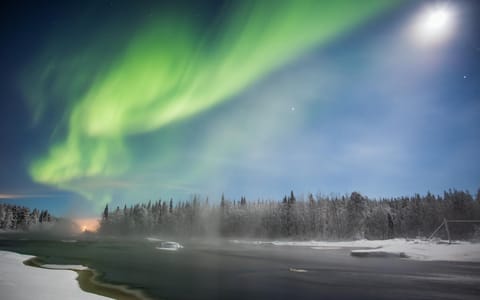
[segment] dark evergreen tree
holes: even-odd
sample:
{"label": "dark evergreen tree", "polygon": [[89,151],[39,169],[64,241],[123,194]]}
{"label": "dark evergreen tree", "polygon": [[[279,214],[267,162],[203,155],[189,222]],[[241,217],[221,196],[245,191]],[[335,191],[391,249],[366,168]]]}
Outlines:
{"label": "dark evergreen tree", "polygon": [[104,209],[104,211],[102,215],[102,220],[108,221],[109,212],[108,208],[108,204],[107,203]]}

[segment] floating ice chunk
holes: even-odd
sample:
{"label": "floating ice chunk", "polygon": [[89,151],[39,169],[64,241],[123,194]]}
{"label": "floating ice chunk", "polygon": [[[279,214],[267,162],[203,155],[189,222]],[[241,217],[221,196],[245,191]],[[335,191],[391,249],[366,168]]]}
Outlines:
{"label": "floating ice chunk", "polygon": [[182,248],[184,247],[180,244],[176,242],[168,241],[161,241],[157,247],[156,248],[156,249],[161,250],[173,251],[177,251],[177,250]]}
{"label": "floating ice chunk", "polygon": [[289,271],[292,272],[300,273],[304,273],[308,272],[307,270],[303,269],[289,268]]}
{"label": "floating ice chunk", "polygon": [[365,250],[352,250],[351,253],[352,256],[361,257],[396,257],[407,258],[408,256],[403,252],[399,252],[391,251],[393,252],[384,251],[377,249],[369,249]]}

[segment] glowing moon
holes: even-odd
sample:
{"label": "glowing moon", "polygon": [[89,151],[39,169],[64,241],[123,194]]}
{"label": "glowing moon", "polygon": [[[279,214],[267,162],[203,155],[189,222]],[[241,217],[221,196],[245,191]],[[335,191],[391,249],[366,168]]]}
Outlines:
{"label": "glowing moon", "polygon": [[451,22],[451,17],[450,13],[447,9],[443,8],[437,8],[429,13],[427,17],[424,25],[426,30],[430,31],[432,33],[445,31],[448,27],[450,20]]}
{"label": "glowing moon", "polygon": [[450,36],[454,28],[454,10],[451,6],[443,5],[438,5],[427,8],[419,14],[415,26],[415,35],[419,43],[424,44],[429,44],[443,40],[444,40]]}

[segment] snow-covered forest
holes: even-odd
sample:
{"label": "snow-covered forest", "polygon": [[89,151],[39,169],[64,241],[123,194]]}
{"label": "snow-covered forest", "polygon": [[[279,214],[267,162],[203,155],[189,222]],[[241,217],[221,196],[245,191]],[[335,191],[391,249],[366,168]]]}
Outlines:
{"label": "snow-covered forest", "polygon": [[27,207],[20,206],[7,204],[0,204],[0,229],[5,230],[27,230],[40,228],[42,224],[51,223],[55,221],[55,220],[50,214],[47,210],[43,210],[33,209],[32,211]]}
{"label": "snow-covered forest", "polygon": [[[262,200],[250,201],[243,197],[239,201],[226,199],[223,195],[220,201],[214,204],[197,196],[188,201],[174,203],[171,198],[168,202],[160,200],[111,210],[106,205],[99,230],[103,234],[122,234],[137,233],[191,236],[256,237],[270,238],[331,239],[350,239],[354,238],[383,239],[398,237],[407,237],[428,236],[442,223],[443,219],[480,219],[480,190],[474,198],[468,191],[448,190],[441,197],[430,194],[377,200],[370,199],[356,192],[346,196],[334,197],[309,195],[305,198],[297,198],[293,192],[280,201],[270,200]],[[470,239],[478,229],[474,224],[459,223],[449,227],[453,239]]]}

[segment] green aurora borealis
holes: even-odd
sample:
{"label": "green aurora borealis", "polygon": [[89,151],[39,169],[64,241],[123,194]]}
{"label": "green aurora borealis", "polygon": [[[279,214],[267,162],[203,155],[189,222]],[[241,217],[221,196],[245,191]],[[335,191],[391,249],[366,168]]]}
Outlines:
{"label": "green aurora borealis", "polygon": [[[130,29],[117,41],[105,37],[118,35],[114,26],[98,29],[98,34],[85,38],[64,52],[54,53],[63,49],[51,45],[62,42],[55,36],[49,37],[55,41],[48,44],[44,53],[27,71],[23,82],[30,82],[26,91],[36,119],[41,120],[43,114],[57,104],[65,109],[64,118],[47,152],[34,159],[29,169],[33,181],[76,192],[97,203],[106,203],[112,195],[105,193],[100,196],[76,183],[85,178],[114,178],[128,173],[135,161],[134,157],[142,154],[133,152],[127,138],[137,135],[158,131],[170,124],[188,119],[235,97],[279,68],[315,48],[326,44],[395,5],[395,0],[312,1],[242,1],[224,7],[214,21],[205,25],[193,16],[195,12],[163,11]],[[170,153],[159,153],[165,160]],[[168,144],[170,140],[166,139],[158,142]]]}

